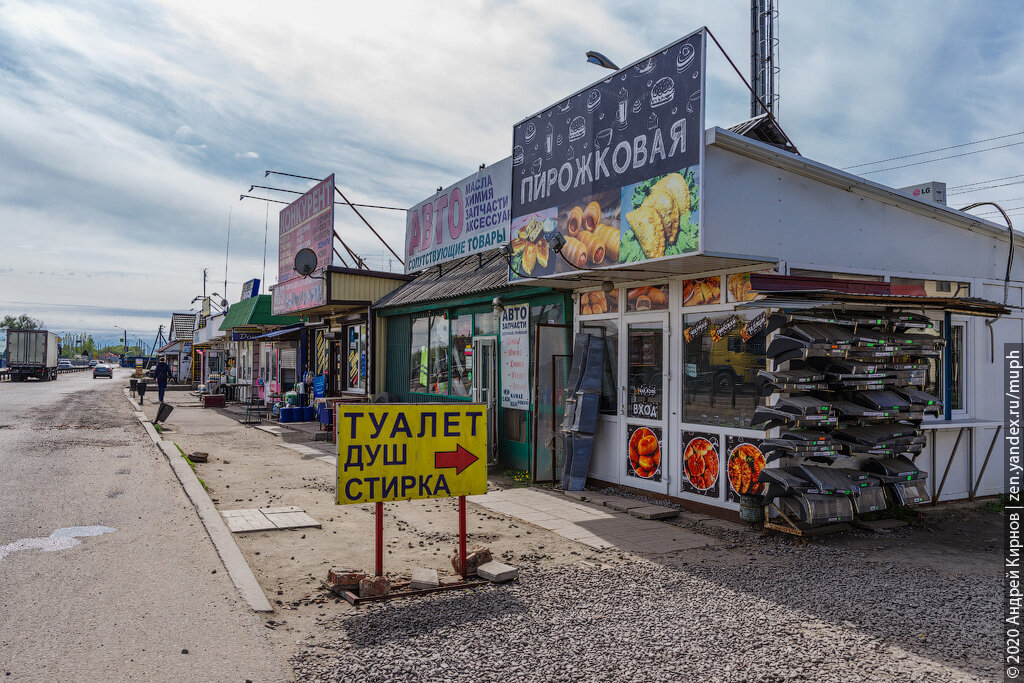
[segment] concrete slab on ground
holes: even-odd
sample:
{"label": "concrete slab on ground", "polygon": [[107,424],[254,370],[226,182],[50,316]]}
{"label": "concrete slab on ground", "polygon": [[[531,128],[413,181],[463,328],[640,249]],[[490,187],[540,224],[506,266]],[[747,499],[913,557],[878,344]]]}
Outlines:
{"label": "concrete slab on ground", "polygon": [[307,514],[300,508],[293,506],[283,506],[270,508],[225,510],[220,512],[231,532],[236,533],[270,530],[280,530],[315,527],[320,528],[321,524]]}
{"label": "concrete slab on ground", "polygon": [[649,505],[637,508],[631,508],[627,511],[630,515],[644,519],[666,519],[676,517],[680,511],[668,507],[653,505]]}
{"label": "concrete slab on ground", "polygon": [[[551,531],[563,537],[596,549],[615,549],[656,554],[710,545],[714,540],[704,535],[649,519],[641,519],[614,509],[555,492],[529,488],[519,488],[492,492],[484,495],[467,497],[469,501],[495,512],[509,516]],[[670,509],[629,501],[634,509],[654,507],[664,511]]]}

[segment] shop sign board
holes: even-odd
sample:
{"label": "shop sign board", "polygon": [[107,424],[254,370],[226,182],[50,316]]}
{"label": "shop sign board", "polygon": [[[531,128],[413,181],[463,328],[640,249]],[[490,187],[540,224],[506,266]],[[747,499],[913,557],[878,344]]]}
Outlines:
{"label": "shop sign board", "polygon": [[495,248],[507,242],[511,199],[511,156],[484,168],[437,193],[408,210],[405,242],[406,252],[406,273],[414,273],[435,265]]}
{"label": "shop sign board", "polygon": [[260,278],[255,278],[244,282],[241,295],[241,300],[243,300],[257,296],[259,294],[260,284]]}
{"label": "shop sign board", "polygon": [[529,337],[530,309],[529,304],[506,305],[501,315],[499,328],[501,349],[501,404],[503,408],[521,409],[528,410],[530,406],[530,389],[529,376],[530,360]]}
{"label": "shop sign board", "polygon": [[[700,252],[701,194],[703,155],[705,56],[706,37],[703,28],[516,125],[513,132],[511,242],[514,251],[509,275],[512,280],[559,274],[584,269],[605,268]],[[565,241],[561,258],[551,253],[549,241],[556,231]]]}
{"label": "shop sign board", "polygon": [[487,493],[487,409],[485,404],[433,404],[337,405],[336,424],[338,449],[336,503],[351,504],[465,496]]}
{"label": "shop sign board", "polygon": [[231,337],[231,341],[250,341],[263,334],[263,331],[240,331],[236,330],[232,330]]}
{"label": "shop sign board", "polygon": [[[335,180],[333,173],[279,213],[279,259],[278,284],[272,287],[272,309],[274,315],[293,313],[326,304],[326,292],[325,281],[319,277],[332,262]],[[295,253],[303,249],[311,249],[317,256],[317,268],[312,277],[304,278],[294,270]]]}

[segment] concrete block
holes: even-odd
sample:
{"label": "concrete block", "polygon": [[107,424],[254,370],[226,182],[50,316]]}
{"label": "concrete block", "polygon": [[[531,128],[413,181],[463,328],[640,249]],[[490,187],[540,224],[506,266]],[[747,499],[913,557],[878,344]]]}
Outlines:
{"label": "concrete block", "polygon": [[[492,561],[492,556],[488,548],[476,544],[467,550],[466,565],[466,576],[476,575],[478,566]],[[457,550],[452,556],[451,561],[453,568],[456,573],[461,573],[460,558]]]}
{"label": "concrete block", "polygon": [[605,500],[604,505],[614,510],[625,512],[635,508],[647,507],[648,505],[644,503],[624,498]]}
{"label": "concrete block", "polygon": [[631,508],[627,511],[630,515],[638,517],[642,519],[651,519],[651,520],[672,518],[678,515],[678,510],[665,507],[652,505],[636,508]]}
{"label": "concrete block", "polygon": [[518,568],[495,561],[491,561],[478,567],[477,572],[478,576],[494,583],[500,583],[512,580],[518,577]]}
{"label": "concrete block", "polygon": [[424,589],[435,588],[439,586],[438,572],[434,569],[420,568],[413,568],[409,589],[414,590],[420,590]]}

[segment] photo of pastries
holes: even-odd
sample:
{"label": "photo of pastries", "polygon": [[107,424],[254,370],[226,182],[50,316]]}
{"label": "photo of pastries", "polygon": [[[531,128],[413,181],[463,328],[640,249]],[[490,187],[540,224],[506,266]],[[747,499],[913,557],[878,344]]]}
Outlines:
{"label": "photo of pastries", "polygon": [[660,431],[645,427],[634,427],[628,442],[628,463],[627,474],[641,478],[656,481],[661,481],[661,466]]}
{"label": "photo of pastries", "polygon": [[696,433],[684,432],[685,447],[683,453],[684,472],[687,484],[698,493],[717,495],[717,484],[719,476],[719,455],[717,447],[718,436],[709,435],[701,435]]}
{"label": "photo of pastries", "polygon": [[618,289],[615,289],[610,292],[599,291],[585,292],[580,295],[580,311],[581,315],[592,315],[618,312]]}
{"label": "photo of pastries", "polygon": [[668,308],[668,285],[662,285],[660,286],[646,286],[629,289],[627,292],[627,311],[640,311],[663,310]]}
{"label": "photo of pastries", "polygon": [[511,263],[512,268],[511,279],[517,279],[554,274],[555,264],[548,241],[553,235],[557,227],[557,208],[551,208],[518,218],[512,222],[510,233],[510,242],[513,252]]}
{"label": "photo of pastries", "polygon": [[751,301],[757,298],[759,293],[752,291],[750,283],[750,273],[735,273],[727,276],[727,296],[729,302],[740,302]]}
{"label": "photo of pastries", "polygon": [[683,307],[717,304],[721,302],[721,276],[715,276],[706,278],[687,280],[683,282]]}
{"label": "photo of pastries", "polygon": [[571,266],[561,259],[557,258],[556,272],[569,272],[576,269],[591,268],[617,264],[620,252],[619,207],[620,192],[616,190],[585,197],[569,206],[560,207],[556,226],[567,241],[561,253],[570,262]]}
{"label": "photo of pastries", "polygon": [[699,244],[698,187],[697,168],[693,167],[653,178],[621,189],[621,205],[627,228],[622,235],[618,263],[634,262],[697,251]]}

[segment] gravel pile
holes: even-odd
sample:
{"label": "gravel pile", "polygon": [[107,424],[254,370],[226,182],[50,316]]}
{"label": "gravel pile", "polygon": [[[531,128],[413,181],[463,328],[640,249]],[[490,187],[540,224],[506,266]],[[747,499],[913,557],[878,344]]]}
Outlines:
{"label": "gravel pile", "polygon": [[517,584],[365,605],[355,615],[327,619],[323,638],[309,640],[292,660],[297,678],[304,681],[642,681],[712,680],[773,682],[814,680],[931,681],[991,680],[997,677],[1001,586],[998,577],[957,574],[909,573],[890,563],[851,559],[829,548],[780,549],[750,556],[749,563],[737,560],[735,552],[719,562],[712,553],[691,566],[669,567],[647,560],[601,566],[523,568]]}

